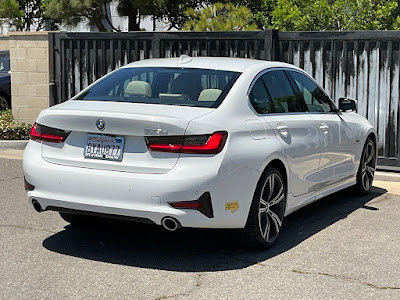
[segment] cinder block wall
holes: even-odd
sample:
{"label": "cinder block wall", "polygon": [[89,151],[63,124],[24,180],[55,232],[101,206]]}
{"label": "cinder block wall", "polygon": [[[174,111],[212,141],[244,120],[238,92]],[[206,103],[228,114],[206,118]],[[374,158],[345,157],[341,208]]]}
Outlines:
{"label": "cinder block wall", "polygon": [[49,83],[49,45],[47,32],[13,32],[9,34],[9,42],[11,65],[12,110],[15,119],[24,122],[33,123],[42,109],[49,107],[49,98],[50,94]]}

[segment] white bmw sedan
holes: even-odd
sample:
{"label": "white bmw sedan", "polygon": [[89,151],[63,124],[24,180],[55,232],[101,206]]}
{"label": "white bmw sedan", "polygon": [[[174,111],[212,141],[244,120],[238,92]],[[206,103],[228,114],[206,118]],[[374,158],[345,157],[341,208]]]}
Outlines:
{"label": "white bmw sedan", "polygon": [[116,218],[120,217],[164,226],[168,230],[173,231],[181,227],[214,228],[241,228],[249,246],[265,249],[274,244],[280,232],[284,216],[316,200],[353,185],[360,193],[367,193],[371,188],[375,170],[377,138],[374,129],[366,119],[356,113],[356,100],[341,97],[338,108],[312,78],[299,68],[285,63],[229,58],[192,58],[184,56],[179,58],[144,60],[127,65],[98,80],[69,101],[42,111],[30,133],[30,140],[24,154],[25,187],[30,201],[36,211],[58,211],[63,219],[75,225],[82,225],[92,215]]}

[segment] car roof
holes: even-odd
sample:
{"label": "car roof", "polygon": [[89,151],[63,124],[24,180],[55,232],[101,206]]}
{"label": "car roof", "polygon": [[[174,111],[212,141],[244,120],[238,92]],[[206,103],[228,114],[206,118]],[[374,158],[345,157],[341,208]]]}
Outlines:
{"label": "car roof", "polygon": [[280,62],[241,58],[219,57],[190,57],[186,55],[182,55],[181,57],[171,58],[147,59],[134,62],[124,66],[125,68],[136,67],[156,67],[179,68],[194,68],[229,71],[242,72],[246,69],[263,69],[281,67],[286,67],[298,69],[298,68],[292,65]]}

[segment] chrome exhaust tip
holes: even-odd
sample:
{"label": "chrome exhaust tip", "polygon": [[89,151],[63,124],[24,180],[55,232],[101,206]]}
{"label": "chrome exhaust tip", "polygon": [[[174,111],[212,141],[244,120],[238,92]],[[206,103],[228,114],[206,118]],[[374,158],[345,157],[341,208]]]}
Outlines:
{"label": "chrome exhaust tip", "polygon": [[167,230],[172,232],[180,228],[181,226],[179,222],[175,219],[171,217],[166,217],[161,220],[161,222],[162,226]]}

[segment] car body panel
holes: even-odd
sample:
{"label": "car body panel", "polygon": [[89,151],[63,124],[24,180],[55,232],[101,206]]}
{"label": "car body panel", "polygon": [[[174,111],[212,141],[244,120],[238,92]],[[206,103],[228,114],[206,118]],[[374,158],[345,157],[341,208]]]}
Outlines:
{"label": "car body panel", "polygon": [[276,137],[284,148],[289,167],[289,175],[291,182],[292,195],[296,197],[316,190],[319,183],[319,179],[318,168],[314,167],[320,163],[320,152],[321,154],[319,135],[317,131],[315,123],[311,117],[307,114],[299,113],[289,113],[287,114],[275,114],[265,115],[264,118],[270,125],[273,129]]}

